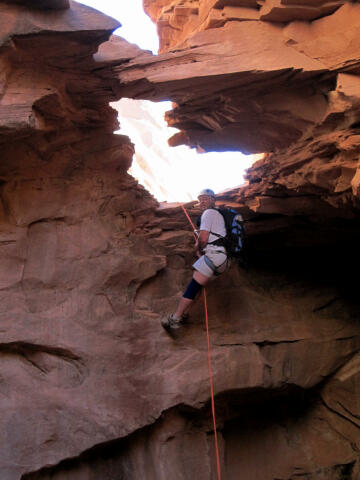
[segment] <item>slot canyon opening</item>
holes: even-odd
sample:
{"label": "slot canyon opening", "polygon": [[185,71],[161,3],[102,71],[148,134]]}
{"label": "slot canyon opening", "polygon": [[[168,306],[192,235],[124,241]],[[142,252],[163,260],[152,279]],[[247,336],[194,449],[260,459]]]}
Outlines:
{"label": "slot canyon opening", "polygon": [[[160,202],[167,201],[172,202],[196,200],[199,191],[204,188],[210,188],[218,193],[243,184],[245,171],[260,155],[244,155],[240,151],[216,152],[205,152],[199,149],[191,148],[184,145],[173,147],[168,146],[168,139],[179,130],[168,126],[164,118],[165,113],[172,108],[170,101],[156,103],[151,101],[123,98],[119,101],[111,103],[112,107],[118,111],[118,117],[120,128],[116,133],[129,136],[135,147],[135,152],[129,173],[155,197]],[[129,4],[123,5],[107,0],[85,0],[80,2],[119,20],[122,25],[119,29],[115,30],[114,35],[118,35],[132,43],[136,43],[140,48],[150,50],[156,55],[159,43],[155,25],[146,14],[143,9],[142,0],[135,0]]]}
{"label": "slot canyon opening", "polygon": [[134,177],[159,201],[168,201],[172,202],[196,200],[199,191],[204,188],[211,188],[217,193],[244,183],[245,169],[250,167],[256,156],[252,155],[245,155],[240,152],[213,152],[199,153],[195,150],[183,145],[174,147],[168,146],[168,140],[177,130],[167,126],[164,116],[166,111],[171,109],[171,102],[161,102],[157,103],[142,100],[123,99],[110,105],[118,111],[120,130],[116,133],[128,135],[135,146],[135,152],[129,173]]}

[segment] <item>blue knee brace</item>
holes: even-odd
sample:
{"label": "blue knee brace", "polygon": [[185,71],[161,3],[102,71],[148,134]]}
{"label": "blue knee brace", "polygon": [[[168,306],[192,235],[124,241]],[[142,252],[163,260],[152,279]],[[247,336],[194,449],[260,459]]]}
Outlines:
{"label": "blue knee brace", "polygon": [[197,280],[192,279],[188,285],[183,295],[183,298],[188,298],[186,299],[194,300],[194,299],[199,291],[200,291],[202,287],[203,286],[196,281]]}

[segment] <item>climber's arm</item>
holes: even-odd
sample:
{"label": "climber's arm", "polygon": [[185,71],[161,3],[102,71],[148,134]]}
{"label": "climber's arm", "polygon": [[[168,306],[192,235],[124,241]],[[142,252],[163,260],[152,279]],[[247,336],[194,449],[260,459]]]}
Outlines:
{"label": "climber's arm", "polygon": [[208,242],[210,231],[200,230],[196,246],[197,254],[199,256],[203,255],[202,254],[203,249],[204,249]]}

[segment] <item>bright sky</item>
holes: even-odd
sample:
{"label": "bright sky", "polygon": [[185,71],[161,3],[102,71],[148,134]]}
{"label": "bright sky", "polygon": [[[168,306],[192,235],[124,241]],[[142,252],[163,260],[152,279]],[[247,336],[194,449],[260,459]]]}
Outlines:
{"label": "bright sky", "polygon": [[144,12],[142,4],[142,0],[77,0],[78,2],[94,8],[118,20],[123,25],[118,29],[114,33],[123,37],[132,43],[135,43],[143,49],[150,50],[154,53],[157,53],[159,44],[155,26],[148,16]]}
{"label": "bright sky", "polygon": [[[246,156],[238,152],[230,152],[197,154],[195,150],[182,146],[172,148],[167,145],[167,139],[178,130],[168,127],[163,117],[164,112],[171,109],[171,102],[163,102],[156,104],[145,101],[141,109],[147,119],[150,114],[157,118],[151,125],[158,124],[160,130],[151,133],[151,142],[144,142],[136,127],[149,128],[149,123],[140,118],[138,114],[134,115],[132,119],[122,113],[127,111],[128,100],[124,99],[122,106],[122,101],[112,104],[119,112],[120,129],[119,133],[128,135],[135,145],[136,152],[130,173],[142,184],[160,201],[183,201],[195,199],[199,191],[204,188],[211,188],[217,193],[243,183],[244,170],[252,164],[253,160],[251,156]],[[81,0],[80,2],[96,9],[120,21],[122,26],[113,33],[123,37],[130,42],[139,45],[142,49],[149,50],[156,54],[158,50],[158,39],[155,26],[147,15],[143,12],[142,0]],[[144,169],[144,160],[146,164]],[[154,170],[150,172],[149,168]]]}

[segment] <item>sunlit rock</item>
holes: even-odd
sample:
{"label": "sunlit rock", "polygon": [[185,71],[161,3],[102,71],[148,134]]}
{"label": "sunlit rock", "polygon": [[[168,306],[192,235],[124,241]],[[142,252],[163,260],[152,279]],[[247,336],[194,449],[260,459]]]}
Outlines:
{"label": "sunlit rock", "polygon": [[[356,174],[358,160],[357,133],[359,121],[358,82],[359,51],[356,31],[360,22],[360,12],[358,4],[347,3],[311,22],[293,18],[282,21],[229,21],[220,26],[203,31],[194,27],[192,35],[186,34],[186,39],[158,57],[142,57],[141,61],[134,60],[127,65],[113,67],[121,81],[119,93],[137,98],[161,99],[170,97],[175,103],[173,110],[166,114],[167,123],[181,130],[169,141],[171,145],[185,144],[206,150],[240,150],[244,152],[269,152],[261,170],[256,165],[249,173],[250,188],[242,191],[242,199],[256,212],[264,211],[275,214],[291,211],[290,202],[294,207],[293,213],[302,211],[303,207],[296,208],[294,197],[282,206],[281,198],[307,195],[308,210],[321,215],[324,210],[331,216],[344,215],[347,208],[354,212],[359,208]],[[246,8],[232,3],[198,3],[203,16],[221,8]],[[160,11],[151,6],[150,13],[154,18],[161,18]],[[327,3],[319,2],[316,6],[323,7]],[[278,201],[272,200],[273,195],[278,196]]]}
{"label": "sunlit rock", "polygon": [[[135,150],[130,138],[112,133],[118,128],[115,111],[108,104],[123,97],[173,100],[176,104],[167,121],[182,129],[178,137],[201,149],[259,151],[267,153],[247,173],[248,184],[217,195],[217,205],[232,205],[243,214],[248,237],[248,269],[233,268],[207,287],[220,461],[224,479],[357,479],[359,475],[359,359],[360,341],[358,283],[360,230],[359,226],[358,5],[347,3],[314,22],[292,17],[290,24],[257,20],[258,5],[251,0],[147,4],[153,16],[177,26],[177,38],[167,37],[176,48],[157,57],[117,39],[107,40],[118,23],[72,1],[68,10],[36,9],[13,3],[1,3],[2,47],[0,55],[0,132],[1,154],[0,177],[0,395],[2,410],[0,421],[0,476],[2,480],[129,479],[216,478],[203,304],[197,301],[188,324],[182,327],[175,341],[162,330],[159,320],[173,310],[190,277],[190,266],[194,259],[194,238],[180,205],[160,204],[127,173]],[[206,25],[213,9],[228,12],[230,21]],[[236,21],[228,7],[254,10],[253,19],[243,20],[243,10]],[[199,213],[194,201],[186,206],[194,221]],[[306,10],[287,7],[287,13]],[[328,3],[319,1],[316,6],[319,10]]]}

